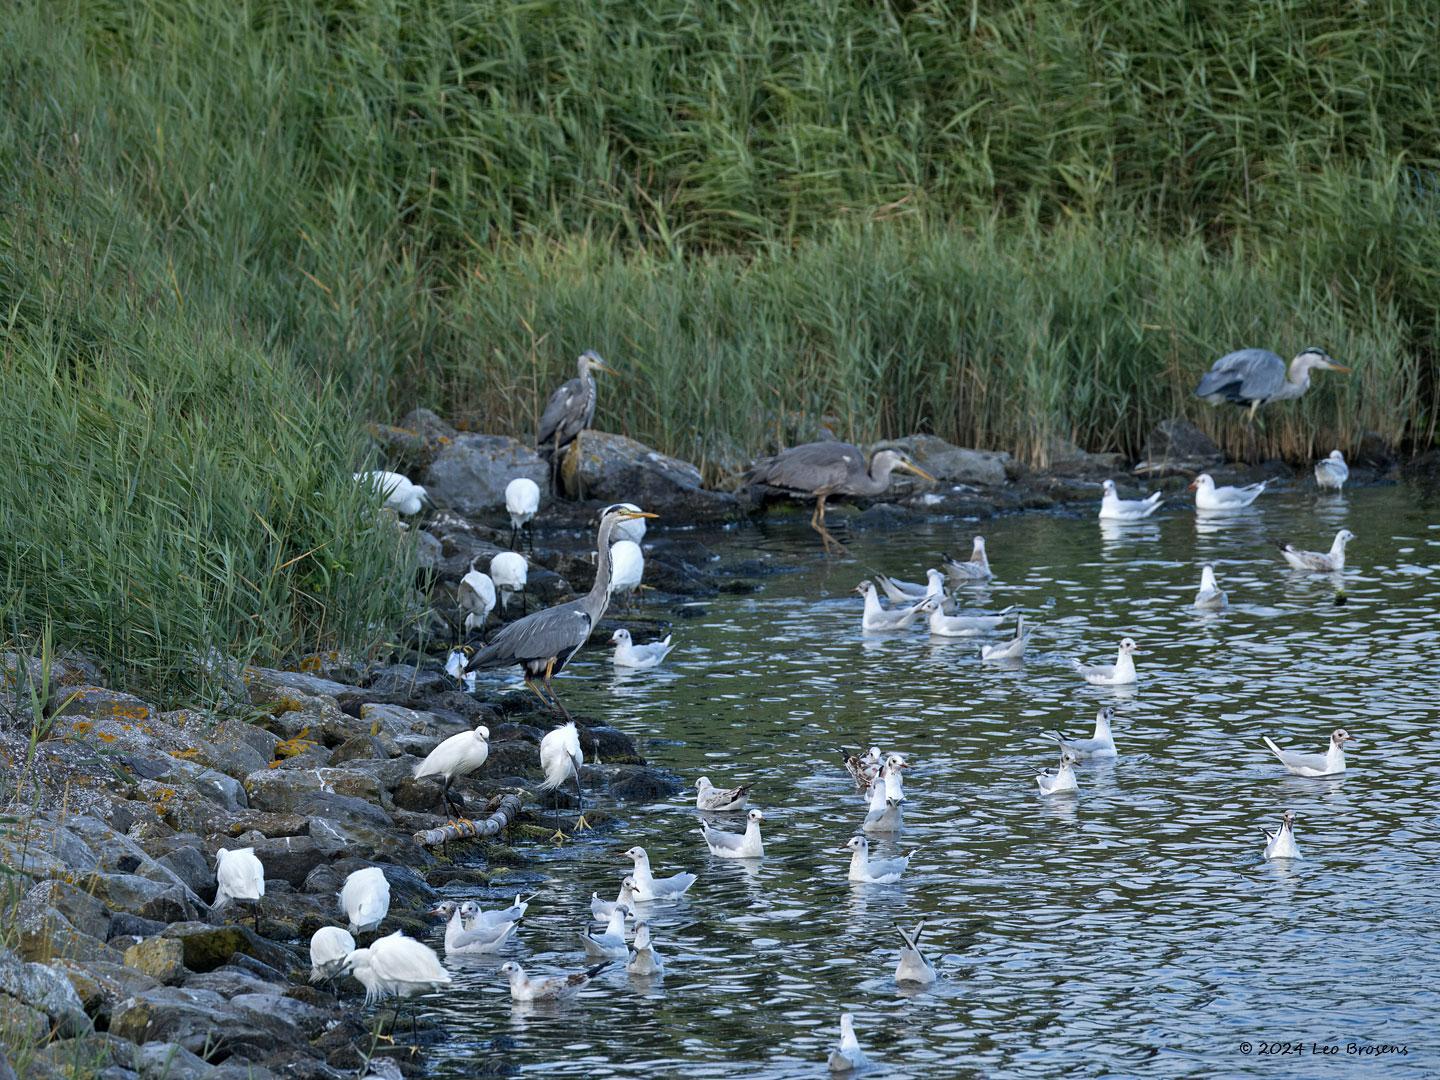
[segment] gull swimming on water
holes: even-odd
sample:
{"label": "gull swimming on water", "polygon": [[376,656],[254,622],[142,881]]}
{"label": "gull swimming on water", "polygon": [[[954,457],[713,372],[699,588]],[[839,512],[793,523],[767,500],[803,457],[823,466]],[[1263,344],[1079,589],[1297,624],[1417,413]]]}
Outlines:
{"label": "gull swimming on water", "polygon": [[862,618],[862,628],[868,631],[905,629],[911,625],[915,620],[940,606],[937,598],[924,598],[903,609],[886,610],[881,604],[873,582],[866,580],[858,584],[854,591],[864,597],[864,610]]}
{"label": "gull swimming on water", "polygon": [[1336,534],[1330,551],[1326,553],[1301,550],[1288,543],[1276,542],[1289,566],[1297,570],[1326,573],[1343,571],[1346,557],[1346,544],[1357,537],[1350,530],[1342,528]]}
{"label": "gull swimming on water", "polygon": [[944,598],[945,588],[945,577],[938,570],[931,568],[926,571],[926,582],[921,584],[895,579],[882,574],[877,574],[876,579],[889,602],[908,605],[920,600],[936,596]]}
{"label": "gull swimming on water", "polygon": [[1343,454],[1339,449],[1334,449],[1327,457],[1317,461],[1314,467],[1314,473],[1317,485],[1322,489],[1341,491],[1349,475],[1349,469]]}
{"label": "gull swimming on water", "polygon": [[751,809],[747,816],[747,825],[743,834],[713,828],[706,823],[701,822],[701,831],[711,853],[718,857],[740,859],[759,859],[764,857],[764,847],[760,829],[764,816],[759,809]]}
{"label": "gull swimming on water", "polygon": [[852,882],[888,884],[898,881],[918,849],[914,849],[904,855],[890,859],[872,860],[869,855],[869,841],[862,835],[855,835],[842,850],[849,850],[852,854],[847,878]]}
{"label": "gull swimming on water", "polygon": [[898,763],[893,769],[889,764],[882,768],[879,779],[883,779],[883,783],[872,783],[868,812],[862,824],[862,831],[868,833],[899,833],[903,825],[903,804],[905,800],[900,770],[908,766],[897,754],[890,759]]}
{"label": "gull swimming on water", "polygon": [[742,785],[731,789],[716,789],[708,778],[701,776],[696,782],[697,795],[696,800],[697,809],[710,812],[720,812],[744,810],[751,786]]}
{"label": "gull swimming on water", "polygon": [[828,1059],[829,1070],[833,1073],[849,1073],[863,1069],[869,1062],[859,1045],[854,1031],[852,1013],[841,1013],[840,1022],[841,1035],[838,1047],[830,1052]]}
{"label": "gull swimming on water", "polygon": [[872,781],[882,766],[883,756],[879,748],[872,745],[863,755],[847,755],[844,760],[846,768],[860,789],[868,790]]}
{"label": "gull swimming on water", "polygon": [[930,633],[937,636],[972,636],[995,631],[1012,614],[1018,609],[1014,604],[999,612],[992,614],[947,616],[938,607],[931,611],[928,622]]}
{"label": "gull swimming on water", "polygon": [[947,554],[942,556],[945,574],[958,585],[974,584],[989,581],[993,575],[988,559],[984,538],[976,535],[973,539],[972,552],[970,558],[964,561],[953,559]]}
{"label": "gull swimming on water", "polygon": [[636,846],[626,851],[625,856],[631,858],[634,864],[633,878],[635,883],[633,892],[637,901],[648,901],[673,898],[684,894],[697,881],[697,875],[689,872],[683,872],[664,878],[655,878],[652,872],[648,855],[643,847]]}
{"label": "gull swimming on water", "polygon": [[905,929],[897,924],[895,928],[905,942],[894,975],[896,983],[916,983],[927,986],[937,980],[937,974],[934,967],[921,951],[920,944],[925,925],[923,919],[917,925],[913,932],[907,933]]}
{"label": "gull swimming on water", "polygon": [[1126,637],[1120,643],[1115,664],[1088,666],[1081,664],[1078,660],[1074,661],[1076,669],[1087,682],[1093,685],[1127,685],[1135,683],[1138,677],[1132,657],[1138,647],[1132,638]]}
{"label": "gull swimming on water", "polygon": [[1202,576],[1200,586],[1195,598],[1193,606],[1197,609],[1214,611],[1224,609],[1228,604],[1228,598],[1225,592],[1219,588],[1212,566],[1207,564],[1202,567]]}
{"label": "gull swimming on water", "polygon": [[1230,486],[1217,488],[1213,479],[1208,473],[1201,473],[1186,489],[1195,491],[1195,503],[1197,510],[1213,512],[1233,511],[1248,507],[1266,490],[1269,480],[1241,487]]}
{"label": "gull swimming on water", "polygon": [[1024,616],[1020,613],[1017,617],[1015,636],[1009,640],[994,644],[981,645],[980,656],[982,661],[991,663],[1023,659],[1030,631],[1025,622]]}
{"label": "gull swimming on water", "polygon": [[1262,736],[1266,745],[1289,773],[1304,777],[1321,777],[1341,774],[1347,769],[1343,747],[1347,741],[1354,741],[1345,729],[1336,729],[1332,734],[1326,753],[1304,753],[1284,750],[1278,746],[1267,736]]}
{"label": "gull swimming on water", "polygon": [[1112,758],[1118,756],[1111,729],[1111,721],[1114,715],[1114,708],[1107,706],[1098,709],[1093,737],[1088,739],[1067,739],[1059,732],[1052,733],[1051,737],[1058,743],[1063,751],[1068,752],[1077,758]]}
{"label": "gull swimming on water", "polygon": [[1293,829],[1294,813],[1288,810],[1284,812],[1279,830],[1273,834],[1266,830],[1267,843],[1264,854],[1266,859],[1300,859],[1301,855],[1295,842]]}
{"label": "gull swimming on water", "polygon": [[452,901],[445,901],[430,910],[430,916],[446,920],[444,943],[446,956],[465,955],[483,955],[495,953],[509,940],[518,925],[517,921],[490,923],[471,922],[480,912],[480,906],[471,900],[459,906]]}
{"label": "gull swimming on water", "polygon": [[580,935],[583,947],[588,956],[624,959],[629,951],[625,933],[626,919],[634,914],[633,909],[626,905],[617,904],[609,917],[606,928],[598,934],[583,930]]}
{"label": "gull swimming on water", "polygon": [[501,965],[500,972],[507,976],[511,995],[514,1000],[524,1002],[547,1001],[558,1001],[574,995],[610,964],[608,960],[582,972],[537,978],[529,977],[521,965],[513,961]]}
{"label": "gull swimming on water", "polygon": [[618,906],[632,907],[635,899],[634,892],[635,882],[633,877],[627,876],[623,880],[616,901],[606,901],[600,898],[597,892],[592,892],[591,909],[592,917],[599,921],[607,921]]}
{"label": "gull swimming on water", "polygon": [[1155,492],[1142,500],[1123,500],[1119,497],[1118,490],[1113,480],[1108,479],[1103,482],[1103,495],[1099,516],[1100,520],[1136,521],[1146,518],[1160,507],[1163,496],[1161,492]]}
{"label": "gull swimming on water", "polygon": [[622,628],[616,630],[612,636],[611,641],[616,647],[612,656],[612,662],[615,666],[643,670],[653,668],[659,665],[673,649],[672,636],[668,634],[662,639],[656,642],[640,645],[633,644],[629,630]]}
{"label": "gull swimming on water", "polygon": [[653,947],[649,925],[643,921],[636,923],[633,947],[626,965],[626,972],[632,975],[643,976],[663,975],[664,970],[663,960]]}
{"label": "gull swimming on water", "polygon": [[1046,796],[1067,793],[1076,792],[1078,788],[1073,768],[1078,758],[1068,750],[1062,750],[1060,765],[1057,770],[1041,769],[1037,776],[1037,783],[1041,794]]}

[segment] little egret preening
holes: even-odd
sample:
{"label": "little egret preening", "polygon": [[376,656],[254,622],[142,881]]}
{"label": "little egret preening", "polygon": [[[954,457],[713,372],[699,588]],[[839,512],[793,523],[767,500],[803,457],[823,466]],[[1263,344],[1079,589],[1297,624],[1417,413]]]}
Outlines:
{"label": "little egret preening", "polygon": [[525,609],[525,596],[524,591],[528,582],[528,564],[524,556],[516,552],[500,552],[492,558],[489,569],[489,575],[498,593],[502,611],[506,611],[514,594],[520,593],[522,606],[522,615]]}
{"label": "little egret preening", "polygon": [[662,975],[664,971],[663,960],[653,947],[651,932],[648,924],[644,922],[636,922],[633,944],[626,966],[626,973],[637,976],[655,976]]}
{"label": "little egret preening", "polygon": [[1310,372],[1317,370],[1349,372],[1349,368],[1338,364],[1321,348],[1309,347],[1304,349],[1287,365],[1281,356],[1268,350],[1249,348],[1229,353],[1217,360],[1199,382],[1194,393],[1214,406],[1229,402],[1248,408],[1251,422],[1260,407],[1271,402],[1300,398],[1310,387]]}
{"label": "little egret preening", "polygon": [[615,666],[639,670],[647,670],[658,666],[672,650],[672,635],[667,635],[657,642],[640,645],[633,644],[629,630],[617,629],[610,640],[616,647],[612,656],[612,661]]}
{"label": "little egret preening", "polygon": [[1264,830],[1267,840],[1264,856],[1267,860],[1274,859],[1299,859],[1301,856],[1295,841],[1293,827],[1295,814],[1288,810],[1283,813],[1280,829],[1272,835],[1268,830]]}
{"label": "little egret preening", "polygon": [[389,912],[390,894],[389,884],[380,867],[366,867],[349,874],[339,894],[340,907],[349,921],[349,930],[353,935],[378,927]]}
{"label": "little egret preening", "polygon": [[1087,666],[1075,660],[1074,665],[1078,673],[1090,684],[1108,686],[1128,685],[1137,682],[1138,676],[1132,657],[1138,649],[1132,638],[1121,639],[1115,664]]}
{"label": "little egret preening", "polygon": [[257,933],[259,928],[260,901],[265,895],[264,866],[251,847],[239,849],[218,849],[216,856],[217,893],[211,909],[220,908],[230,900],[249,900],[254,902],[254,914]]}
{"label": "little egret preening", "polygon": [[1212,477],[1207,473],[1201,473],[1186,489],[1195,491],[1195,503],[1197,510],[1215,513],[1233,512],[1249,506],[1266,490],[1269,480],[1241,487],[1217,487]]}
{"label": "little egret preening", "polygon": [[903,927],[895,926],[904,943],[894,975],[896,983],[913,983],[921,985],[930,985],[936,981],[937,974],[933,965],[925,956],[921,950],[921,940],[925,925],[923,920],[918,923],[913,932],[907,933]]}
{"label": "little egret preening", "polygon": [[918,848],[896,858],[875,860],[870,858],[868,840],[862,835],[855,835],[843,849],[852,852],[847,878],[852,882],[880,884],[890,884],[899,880]]}
{"label": "little egret preening", "polygon": [[310,941],[311,972],[309,982],[316,983],[333,979],[341,973],[348,955],[356,950],[356,942],[352,935],[342,928],[334,926],[323,926],[313,934]]}
{"label": "little egret preening", "polygon": [[419,513],[430,500],[424,487],[413,483],[403,474],[385,471],[372,471],[353,474],[354,481],[368,485],[375,493],[384,496],[383,506],[399,515],[411,516]]}
{"label": "little egret preening", "polygon": [[973,539],[972,552],[970,558],[964,561],[953,559],[947,554],[942,556],[946,576],[958,586],[988,582],[993,576],[988,559],[984,538],[976,535]]}
{"label": "little egret preening", "polygon": [[751,809],[747,816],[747,827],[742,834],[714,828],[702,821],[701,833],[712,855],[723,858],[740,859],[763,859],[764,847],[760,827],[765,817],[759,809]]}
{"label": "little egret preening", "polygon": [[584,971],[570,974],[536,978],[530,978],[519,963],[511,961],[501,966],[500,972],[507,977],[512,999],[523,1002],[543,1002],[558,1001],[573,996],[612,963],[607,960]]}
{"label": "little egret preening", "polygon": [[476,560],[472,560],[466,574],[462,577],[457,592],[458,607],[464,613],[463,630],[467,637],[475,628],[483,631],[484,625],[496,605],[496,587],[491,577],[477,569]]}
{"label": "little egret preening", "polygon": [[697,795],[696,800],[697,809],[708,812],[722,812],[744,810],[750,787],[742,786],[730,789],[719,789],[714,787],[708,777],[700,777],[696,782]]}
{"label": "little egret preening", "polygon": [[1219,588],[1214,571],[1212,566],[1207,564],[1202,567],[1202,577],[1199,589],[1196,595],[1193,605],[1196,609],[1214,611],[1224,609],[1228,604],[1227,594]]}
{"label": "little egret preening", "polygon": [[633,861],[634,869],[632,874],[635,884],[633,892],[636,900],[641,902],[674,898],[684,894],[697,880],[697,875],[689,872],[683,872],[664,878],[656,878],[653,874],[648,854],[644,848],[636,846],[626,851],[624,855]]}
{"label": "little egret preening", "polygon": [[[525,616],[499,630],[488,645],[478,651],[469,661],[466,672],[488,667],[519,663],[525,671],[527,686],[553,710],[570,719],[568,712],[555,695],[551,682],[554,673],[562,669],[587,640],[608,606],[611,566],[610,548],[614,530],[622,520],[657,516],[612,504],[603,511],[597,535],[596,578],[591,590],[584,597]],[[549,700],[536,683],[537,678],[550,694]]]}
{"label": "little egret preening", "polygon": [[1163,496],[1161,492],[1155,492],[1141,500],[1125,500],[1120,498],[1117,487],[1113,480],[1107,479],[1102,484],[1103,493],[1099,519],[1111,521],[1138,521],[1148,517],[1160,506]]}
{"label": "little egret preening", "polygon": [[413,774],[416,779],[431,776],[442,777],[441,798],[452,814],[457,813],[460,803],[455,800],[450,791],[453,781],[476,771],[485,763],[489,754],[489,729],[483,724],[470,731],[465,731],[449,737],[436,746],[415,769]]}
{"label": "little egret preening", "polygon": [[533,553],[533,529],[529,525],[538,512],[540,497],[540,488],[533,480],[523,477],[517,477],[508,483],[505,490],[505,502],[512,528],[510,546],[514,550],[523,530],[530,532],[531,548]]}
{"label": "little egret preening", "polygon": [[822,441],[789,448],[774,457],[757,462],[748,475],[748,483],[780,489],[800,497],[814,497],[817,503],[809,524],[821,537],[826,553],[843,552],[845,547],[825,527],[825,503],[831,497],[880,495],[887,490],[894,470],[911,473],[933,483],[936,479],[913,463],[901,452],[888,449],[876,451],[867,463],[858,446],[837,441]]}
{"label": "little egret preening", "polygon": [[[589,827],[583,815],[583,799],[579,773],[584,762],[575,722],[571,721],[546,733],[540,742],[539,755],[544,778],[539,785],[541,791],[555,791],[573,776],[580,812],[575,828],[580,831]],[[563,835],[557,827],[556,839],[564,839]]]}
{"label": "little egret preening", "polygon": [[1317,461],[1314,467],[1314,473],[1317,485],[1323,490],[1341,491],[1349,475],[1349,468],[1341,450],[1335,448],[1327,457]]}
{"label": "little egret preening", "polygon": [[633,606],[634,596],[641,588],[644,573],[645,561],[640,545],[630,540],[619,540],[614,543],[611,550],[612,564],[612,576],[610,588],[612,597],[620,597],[624,599],[627,611]]}
{"label": "little egret preening", "polygon": [[[390,1025],[391,1032],[395,1030],[401,1009],[406,999],[450,984],[452,978],[434,951],[427,946],[397,931],[376,941],[369,948],[356,950],[348,956],[344,967],[366,988],[366,1002],[385,997],[396,997],[396,1010]],[[412,1010],[412,1038],[417,1037],[415,1016]]]}
{"label": "little egret preening", "polygon": [[1342,774],[1346,769],[1344,745],[1355,740],[1343,729],[1336,729],[1332,734],[1328,748],[1324,754],[1295,752],[1282,749],[1267,736],[1262,736],[1266,745],[1287,771],[1293,775],[1310,778],[1332,776]]}
{"label": "little egret preening", "polygon": [[1323,573],[1337,573],[1344,570],[1346,558],[1346,544],[1357,537],[1349,530],[1343,528],[1336,533],[1330,551],[1326,553],[1297,549],[1290,543],[1276,542],[1286,561],[1294,570]]}
{"label": "little egret preening", "polygon": [[840,1017],[840,1040],[837,1048],[831,1051],[828,1058],[828,1070],[833,1073],[851,1073],[864,1069],[868,1064],[868,1060],[859,1046],[854,1030],[852,1013],[842,1013]]}

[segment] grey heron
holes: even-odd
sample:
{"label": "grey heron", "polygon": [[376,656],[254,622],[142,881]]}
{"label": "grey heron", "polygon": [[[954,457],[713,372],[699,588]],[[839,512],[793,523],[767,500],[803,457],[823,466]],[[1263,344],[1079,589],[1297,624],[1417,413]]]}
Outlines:
{"label": "grey heron", "polygon": [[872,496],[881,494],[889,488],[892,471],[899,470],[912,473],[932,482],[936,479],[913,463],[902,452],[886,449],[875,452],[867,463],[858,446],[838,441],[824,441],[792,447],[771,458],[756,463],[749,475],[750,483],[778,488],[797,495],[815,497],[816,505],[810,524],[820,535],[827,554],[833,549],[843,553],[844,547],[829,533],[824,521],[826,500],[833,496]]}
{"label": "grey heron", "polygon": [[1281,356],[1268,350],[1249,348],[1229,353],[1217,360],[1196,386],[1195,395],[1214,405],[1230,402],[1249,408],[1249,420],[1253,420],[1260,406],[1271,402],[1299,398],[1309,389],[1311,370],[1329,370],[1347,372],[1351,369],[1337,363],[1322,348],[1306,347],[1287,364]]}
{"label": "grey heron", "polygon": [[[551,686],[551,677],[564,667],[589,637],[608,605],[611,573],[611,537],[619,522],[637,517],[654,518],[656,514],[610,505],[602,514],[597,536],[597,573],[592,589],[583,597],[527,615],[498,631],[490,643],[475,654],[467,664],[466,673],[480,668],[517,664],[525,670],[526,683],[547,706],[557,710],[568,720],[572,719]],[[537,684],[537,678],[551,695],[548,700]]]}
{"label": "grey heron", "polygon": [[594,417],[598,392],[592,372],[599,371],[618,375],[594,350],[587,350],[577,359],[577,376],[561,385],[551,396],[541,417],[536,438],[537,447],[551,443],[551,478],[553,491],[560,451],[574,440],[580,432],[589,427]]}

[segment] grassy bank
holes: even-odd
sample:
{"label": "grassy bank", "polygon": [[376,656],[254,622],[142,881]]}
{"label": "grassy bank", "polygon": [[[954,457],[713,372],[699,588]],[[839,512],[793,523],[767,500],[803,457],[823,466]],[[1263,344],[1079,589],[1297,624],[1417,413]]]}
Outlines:
{"label": "grassy bank", "polygon": [[1190,414],[1238,450],[1240,428],[1187,395],[1214,355],[1250,343],[1289,353],[1316,342],[1358,367],[1267,418],[1267,448],[1300,459],[1373,429],[1414,448],[1435,439],[1440,328],[1440,163],[1435,148],[1440,16],[1431,5],[1399,0],[1354,13],[1322,4],[1220,4],[1200,20],[1184,2],[965,4],[607,2],[580,8],[448,0],[217,3],[212,0],[16,0],[0,29],[0,329],[5,377],[0,585],[11,591],[11,630],[32,634],[49,617],[60,645],[81,641],[129,670],[167,679],[208,643],[273,657],[366,637],[400,606],[393,544],[377,535],[343,479],[363,458],[359,426],[423,403],[480,429],[523,433],[581,348],[596,347],[631,375],[603,389],[598,422],[723,471],[821,415],[858,440],[921,430],[1042,461],[1051,438],[1134,452],[1157,419]]}

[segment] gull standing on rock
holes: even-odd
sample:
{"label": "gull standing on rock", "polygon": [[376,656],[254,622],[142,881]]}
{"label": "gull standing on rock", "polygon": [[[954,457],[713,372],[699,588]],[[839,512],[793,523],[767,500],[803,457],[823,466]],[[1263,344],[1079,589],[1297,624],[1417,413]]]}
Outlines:
{"label": "gull standing on rock", "polygon": [[533,979],[528,976],[521,965],[513,961],[501,965],[500,972],[507,976],[512,999],[523,1002],[542,1002],[557,1001],[573,996],[597,975],[611,965],[608,960],[582,972]]}
{"label": "gull standing on rock", "polygon": [[709,812],[739,811],[745,808],[750,786],[740,786],[730,789],[717,789],[711,783],[708,777],[700,777],[696,782],[697,795],[696,800],[697,809]]}
{"label": "gull standing on rock", "polygon": [[840,1019],[841,1036],[838,1047],[830,1052],[828,1059],[828,1068],[833,1073],[848,1073],[860,1070],[867,1066],[868,1060],[859,1045],[854,1031],[852,1013],[842,1013]]}
{"label": "gull standing on rock", "polygon": [[1241,487],[1216,487],[1214,480],[1208,473],[1202,473],[1186,488],[1195,492],[1195,503],[1197,510],[1212,512],[1235,511],[1249,506],[1266,490],[1269,480]]}
{"label": "gull standing on rock", "polygon": [[525,590],[528,583],[528,563],[524,556],[516,552],[499,552],[492,558],[489,568],[489,575],[499,594],[499,600],[502,611],[508,611],[508,606],[514,594],[519,593],[521,597],[523,615],[525,608]]}
{"label": "gull standing on rock", "polygon": [[1107,706],[1099,709],[1097,713],[1093,738],[1085,739],[1067,739],[1059,732],[1052,733],[1051,737],[1058,743],[1063,751],[1069,753],[1077,758],[1113,758],[1118,756],[1110,725],[1114,715],[1114,708]]}
{"label": "gull standing on rock", "polygon": [[1094,685],[1114,686],[1135,684],[1139,678],[1132,657],[1137,649],[1136,643],[1127,636],[1120,643],[1115,664],[1088,666],[1081,664],[1078,660],[1074,661],[1076,669],[1087,682]]}
{"label": "gull standing on rock", "polygon": [[1148,517],[1160,506],[1163,496],[1161,492],[1155,492],[1141,500],[1124,500],[1119,497],[1118,490],[1113,480],[1107,479],[1103,482],[1103,492],[1099,518],[1103,520],[1126,521],[1137,521]]}
{"label": "gull standing on rock", "polygon": [[257,932],[259,927],[260,901],[265,896],[265,881],[264,868],[259,858],[255,856],[253,847],[237,849],[219,849],[216,854],[216,867],[217,890],[212,909],[219,909],[231,899],[254,901],[254,915]]}
{"label": "gull standing on rock", "polygon": [[1283,813],[1280,829],[1273,834],[1266,830],[1267,843],[1264,854],[1266,859],[1299,859],[1301,856],[1294,838],[1293,823],[1295,815],[1288,810]]}
{"label": "gull standing on rock", "polygon": [[594,957],[617,959],[625,958],[629,951],[625,933],[626,920],[634,914],[633,909],[626,905],[617,904],[609,916],[606,928],[597,935],[587,930],[581,932],[580,936],[583,947],[587,955]]}
{"label": "gull standing on rock", "polygon": [[764,816],[760,810],[752,809],[748,812],[746,831],[742,834],[713,828],[705,822],[701,822],[701,831],[711,853],[717,857],[739,859],[760,859],[764,857],[764,847],[760,829]]}
{"label": "gull standing on rock", "polygon": [[[529,478],[518,477],[509,481],[505,489],[505,502],[512,526],[510,545],[512,549],[517,548],[517,540],[537,514],[540,500],[540,490],[538,484]],[[533,530],[531,530],[531,549],[533,553]]]}
{"label": "gull standing on rock", "polygon": [[638,976],[657,976],[664,974],[664,965],[662,959],[653,946],[649,925],[644,922],[636,922],[633,949],[630,953],[626,968],[627,973]]}
{"label": "gull standing on rock", "polygon": [[864,610],[862,618],[862,628],[867,631],[878,631],[899,630],[907,628],[923,615],[938,608],[940,602],[934,597],[920,600],[906,608],[886,611],[881,604],[873,582],[867,580],[859,583],[853,591],[864,597]]}
{"label": "gull standing on rock", "polygon": [[982,645],[980,651],[980,657],[983,662],[992,663],[1019,660],[1023,658],[1030,632],[1025,623],[1024,615],[1018,615],[1014,637],[1001,643]]}
{"label": "gull standing on rock", "polygon": [[689,872],[683,872],[664,878],[657,879],[653,875],[648,855],[643,847],[636,846],[626,851],[625,856],[633,860],[634,868],[632,876],[635,882],[634,895],[637,901],[650,901],[674,898],[682,895],[697,881],[697,875]]}
{"label": "gull standing on rock", "polygon": [[661,641],[640,645],[633,644],[630,632],[623,627],[615,631],[610,640],[616,647],[612,656],[613,666],[641,670],[647,670],[658,666],[673,649],[672,635],[667,634]]}
{"label": "gull standing on rock", "polygon": [[1324,754],[1295,752],[1282,749],[1267,736],[1262,736],[1266,745],[1289,773],[1303,777],[1321,777],[1338,775],[1346,771],[1344,748],[1345,743],[1354,741],[1345,729],[1336,729],[1332,734],[1328,748]]}
{"label": "gull standing on rock", "polygon": [[1335,448],[1327,457],[1317,461],[1314,467],[1314,473],[1317,485],[1323,490],[1341,491],[1349,475],[1349,468],[1341,450]]}
{"label": "gull standing on rock", "polygon": [[350,933],[355,934],[378,927],[388,913],[390,900],[390,887],[380,867],[366,867],[349,874],[339,894],[340,907],[348,918]]}
{"label": "gull standing on rock", "polygon": [[993,575],[988,559],[985,542],[983,536],[974,536],[971,557],[964,561],[953,559],[947,554],[942,555],[943,565],[947,577],[958,586],[971,585],[989,581]]}
{"label": "gull standing on rock", "polygon": [[352,935],[342,928],[334,926],[323,926],[312,935],[310,942],[311,973],[309,979],[312,984],[335,978],[341,973],[347,956],[356,949],[356,943]]}
{"label": "gull standing on rock", "polygon": [[882,884],[897,882],[908,866],[910,860],[919,849],[914,849],[904,855],[890,859],[872,860],[869,855],[869,841],[862,835],[855,835],[843,849],[852,852],[847,878],[852,882]]}
{"label": "gull standing on rock", "polygon": [[458,606],[464,614],[463,627],[466,636],[474,629],[482,630],[496,604],[496,589],[493,580],[475,567],[478,559],[473,559],[460,582],[457,593]]}
{"label": "gull standing on rock", "polygon": [[1037,776],[1037,784],[1042,795],[1046,796],[1076,792],[1078,788],[1073,768],[1078,758],[1067,750],[1062,750],[1060,765],[1057,770],[1041,769]]}
{"label": "gull standing on rock", "polygon": [[1195,598],[1193,605],[1196,609],[1214,611],[1224,609],[1228,604],[1228,599],[1226,593],[1218,587],[1213,567],[1207,564],[1202,567],[1202,576],[1200,586]]}
{"label": "gull standing on rock", "polygon": [[1341,528],[1336,534],[1329,553],[1322,553],[1297,549],[1290,543],[1276,542],[1285,560],[1293,569],[1312,572],[1333,573],[1343,571],[1345,566],[1346,552],[1346,544],[1357,537],[1350,530]]}
{"label": "gull standing on rock", "polygon": [[925,924],[922,919],[912,933],[907,933],[904,928],[897,924],[895,928],[905,943],[901,951],[899,961],[895,970],[894,977],[897,983],[915,983],[928,986],[936,981],[937,974],[933,965],[923,954],[920,947],[921,939]]}
{"label": "gull standing on rock", "polygon": [[442,778],[441,800],[455,814],[460,806],[451,794],[451,786],[455,778],[469,775],[482,767],[489,755],[489,729],[483,724],[470,731],[465,731],[449,737],[436,746],[415,769],[413,775],[416,780],[430,775]]}

